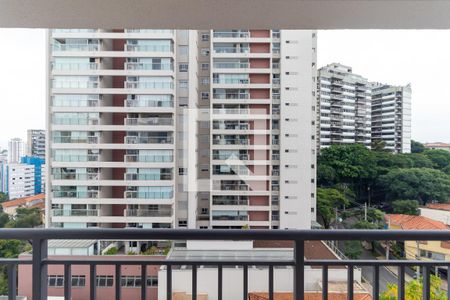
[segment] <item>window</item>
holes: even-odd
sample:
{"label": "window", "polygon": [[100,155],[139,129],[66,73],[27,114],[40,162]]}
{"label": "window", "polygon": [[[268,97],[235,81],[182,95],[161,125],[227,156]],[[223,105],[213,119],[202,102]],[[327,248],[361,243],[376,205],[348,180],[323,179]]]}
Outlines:
{"label": "window", "polygon": [[179,66],[179,72],[186,72],[188,71],[189,65],[186,63],[180,63]]}
{"label": "window", "polygon": [[112,287],[113,285],[113,276],[111,275],[97,275],[96,280],[96,286],[99,287]]}
{"label": "window", "polygon": [[147,286],[150,287],[157,287],[158,285],[158,277],[156,276],[148,276],[147,279]]}
{"label": "window", "polygon": [[201,214],[208,214],[208,208],[201,208]]}
{"label": "window", "polygon": [[209,48],[202,48],[201,51],[201,55],[206,57],[209,56],[209,52],[210,52]]}
{"label": "window", "polygon": [[187,220],[179,220],[178,223],[178,227],[187,227]]}
{"label": "window", "polygon": [[209,33],[202,33],[201,35],[201,39],[204,43],[205,42],[209,41],[210,36]]}
{"label": "window", "polygon": [[202,63],[201,66],[201,70],[209,70],[209,63]]}
{"label": "window", "polygon": [[187,168],[179,168],[179,175],[187,175]]}
{"label": "window", "polygon": [[48,287],[63,287],[64,285],[64,276],[62,275],[48,275]]}
{"label": "window", "polygon": [[121,276],[121,286],[124,287],[140,287],[142,281],[140,276]]}
{"label": "window", "polygon": [[72,277],[72,287],[84,287],[86,284],[86,280],[85,275],[75,275],[73,276]]}
{"label": "window", "polygon": [[208,100],[209,98],[209,92],[201,92],[201,99],[204,100]]}
{"label": "window", "polygon": [[179,80],[179,83],[178,84],[180,89],[187,89],[188,87],[188,81],[186,80]]}
{"label": "window", "polygon": [[202,77],[201,80],[201,84],[204,85],[208,85],[209,83],[209,77]]}

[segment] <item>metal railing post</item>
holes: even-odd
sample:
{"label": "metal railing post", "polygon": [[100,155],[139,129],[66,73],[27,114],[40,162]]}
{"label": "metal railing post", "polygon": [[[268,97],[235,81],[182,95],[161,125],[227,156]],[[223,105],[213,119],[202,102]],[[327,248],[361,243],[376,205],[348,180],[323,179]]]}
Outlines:
{"label": "metal railing post", "polygon": [[295,264],[294,275],[294,300],[304,300],[304,240],[296,240],[295,242],[294,255]]}
{"label": "metal railing post", "polygon": [[17,267],[15,264],[11,264],[7,266],[8,280],[8,300],[16,300],[17,288]]}
{"label": "metal railing post", "polygon": [[34,300],[47,300],[47,265],[43,265],[43,260],[47,258],[48,253],[47,246],[47,241],[48,240],[44,239],[37,238],[32,240],[32,295]]}

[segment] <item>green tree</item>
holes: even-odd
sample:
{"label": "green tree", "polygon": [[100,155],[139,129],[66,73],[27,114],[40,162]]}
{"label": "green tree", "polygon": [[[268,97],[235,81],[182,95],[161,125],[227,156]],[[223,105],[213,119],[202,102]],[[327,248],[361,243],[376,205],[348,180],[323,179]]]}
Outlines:
{"label": "green tree", "polygon": [[0,203],[7,201],[9,197],[8,194],[1,192],[0,193]]}
{"label": "green tree", "polygon": [[396,200],[392,202],[392,205],[393,213],[400,214],[414,215],[418,215],[419,213],[418,206],[419,208],[419,202],[416,200]]}
{"label": "green tree", "polygon": [[443,201],[447,201],[450,196],[450,177],[441,171],[427,168],[412,168],[410,169],[392,169],[387,174],[380,177],[379,184],[385,192],[386,200],[408,199],[417,200],[423,205],[432,200]]}
{"label": "green tree", "polygon": [[0,213],[0,228],[4,228],[6,224],[10,221],[10,217],[7,213],[1,212]]}
{"label": "green tree", "polygon": [[[349,145],[333,145],[325,149],[322,149],[318,159],[318,172],[319,184],[323,183],[323,178],[330,178],[331,170],[334,170],[334,184],[338,183],[343,184],[354,192],[356,196],[356,199],[367,198],[368,187],[373,185],[377,175],[374,153],[361,144],[353,144]],[[327,170],[327,176],[322,174],[323,170]]]}
{"label": "green tree", "polygon": [[446,166],[446,167],[441,170],[448,175],[450,175],[450,165]]}
{"label": "green tree", "polygon": [[17,208],[15,217],[7,223],[6,223],[5,227],[14,228],[32,228],[42,224],[41,214],[39,208]]}
{"label": "green tree", "polygon": [[421,143],[417,141],[413,140],[411,140],[411,152],[414,153],[420,153],[425,151],[425,146]]}
{"label": "green tree", "polygon": [[433,162],[425,155],[421,153],[413,153],[409,154],[404,154],[410,159],[412,163],[412,167],[417,168],[433,168]]}
{"label": "green tree", "polygon": [[[423,279],[421,278],[419,279],[413,280],[405,284],[405,300],[421,300],[422,298]],[[430,300],[447,300],[445,291],[441,289],[441,284],[442,282],[440,278],[434,275],[431,275],[430,280]],[[388,283],[387,290],[381,293],[379,299],[382,300],[398,300],[398,287],[396,284]]]}
{"label": "green tree", "polygon": [[349,204],[348,200],[345,197],[342,192],[336,189],[330,188],[317,188],[317,208],[318,214],[322,221],[325,228],[329,228],[331,222],[335,216],[335,209]]}
{"label": "green tree", "polygon": [[433,162],[433,167],[439,169],[443,169],[449,165],[450,163],[450,151],[443,150],[439,149],[433,150],[435,149],[429,149],[431,150],[427,150],[423,153]]}
{"label": "green tree", "polygon": [[345,241],[344,246],[344,255],[351,259],[358,259],[361,255],[363,251],[363,249],[362,245],[360,241],[350,240],[352,241]]}

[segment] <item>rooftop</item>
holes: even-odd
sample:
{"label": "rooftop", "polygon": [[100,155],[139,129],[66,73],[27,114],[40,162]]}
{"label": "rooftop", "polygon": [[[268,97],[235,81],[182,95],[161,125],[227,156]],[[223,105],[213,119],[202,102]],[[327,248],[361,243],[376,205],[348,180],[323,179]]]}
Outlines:
{"label": "rooftop", "polygon": [[[27,204],[35,201],[42,202],[45,200],[45,194],[42,193],[37,195],[21,198],[16,199],[8,201],[2,203],[3,208],[18,206],[26,205]],[[37,205],[35,206],[39,206],[41,205]]]}
{"label": "rooftop", "polygon": [[425,208],[432,209],[442,210],[446,211],[450,211],[450,203],[430,203],[426,205]]}
{"label": "rooftop", "polygon": [[436,221],[429,218],[423,216],[419,216],[399,214],[386,214],[385,219],[391,226],[393,225],[398,226],[402,229],[407,230],[449,230],[450,227],[442,222]]}

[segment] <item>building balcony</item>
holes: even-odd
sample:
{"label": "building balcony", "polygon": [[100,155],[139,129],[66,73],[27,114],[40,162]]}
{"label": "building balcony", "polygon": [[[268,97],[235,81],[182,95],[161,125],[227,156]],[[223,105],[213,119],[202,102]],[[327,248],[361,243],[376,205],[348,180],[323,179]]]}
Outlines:
{"label": "building balcony", "polygon": [[172,70],[173,72],[173,64],[169,63],[163,64],[165,63],[148,63],[130,62],[126,62],[124,66],[126,70]]}
{"label": "building balcony", "polygon": [[99,210],[97,209],[52,209],[51,212],[52,213],[52,217],[71,217],[90,216],[99,216]]}
{"label": "building balcony", "polygon": [[[387,267],[391,270],[392,278],[398,286],[396,299],[405,299],[406,267],[415,266],[421,270],[423,285],[420,297],[425,300],[431,299],[431,272],[437,268],[447,270],[448,261],[439,256],[421,256],[407,260],[391,259],[348,259],[340,253],[334,254],[335,241],[436,241],[445,242],[450,240],[449,230],[434,231],[364,230],[238,230],[144,229],[140,228],[114,229],[109,228],[95,229],[59,229],[3,229],[0,233],[1,240],[16,239],[32,244],[32,253],[15,258],[1,259],[5,267],[9,299],[15,299],[17,284],[24,284],[23,278],[29,277],[29,298],[44,299],[55,295],[55,286],[59,287],[58,296],[64,295],[65,299],[75,298],[80,289],[80,276],[70,270],[83,271],[82,286],[86,288],[84,299],[95,299],[98,292],[107,292],[118,299],[132,287],[136,288],[132,299],[149,299],[149,287],[161,289],[157,292],[162,299],[173,299],[180,294],[180,289],[196,300],[201,295],[216,299],[280,299],[281,295],[286,299],[304,299],[310,296],[313,276],[320,284],[314,286],[315,296],[327,299],[336,293],[332,288],[336,281],[336,276],[340,276],[340,294],[348,299],[377,299],[384,288],[384,283],[380,280]],[[270,245],[272,240],[283,241],[284,247],[283,252],[272,249],[246,252],[242,250],[225,255],[224,251],[209,250],[206,255],[184,250],[168,256],[133,256],[127,259],[125,255],[85,256],[81,257],[48,255],[50,240],[62,241],[78,240],[144,241],[205,241],[221,241],[224,245],[231,242],[248,243],[254,247]],[[242,225],[251,222],[246,214],[216,211],[212,217],[213,223]],[[362,265],[372,274],[366,281],[364,290],[367,296],[361,298],[361,269]],[[134,278],[122,276],[122,265],[135,270],[138,284]],[[126,210],[125,215],[153,215],[153,211]],[[231,289],[224,289],[224,278],[233,280],[235,287]],[[104,265],[112,265],[112,275],[104,276]],[[158,265],[159,278],[148,267]],[[178,275],[186,269],[186,276],[181,282]],[[327,257],[319,255],[320,249],[326,249]],[[282,217],[272,214],[272,220],[277,221]],[[211,281],[216,283],[218,288],[210,289]],[[80,265],[88,265],[86,274]],[[148,275],[160,280],[147,280]],[[264,284],[256,284],[255,277]],[[57,266],[59,276],[54,275]],[[284,281],[291,282],[287,288]],[[161,213],[166,214],[172,212],[168,210]],[[73,280],[63,280],[69,277]]]}
{"label": "building balcony", "polygon": [[173,138],[164,136],[165,137],[150,137],[140,136],[142,137],[136,136],[125,136],[125,144],[172,144],[173,142]]}
{"label": "building balcony", "polygon": [[164,162],[173,162],[173,156],[169,155],[154,155],[150,156],[140,155],[125,155],[124,157],[124,161],[127,162],[150,162],[148,163],[157,162],[157,163]]}
{"label": "building balcony", "polygon": [[158,209],[154,210],[142,209],[127,209],[125,210],[124,211],[124,216],[127,217],[170,217],[174,214],[172,209]]}
{"label": "building balcony", "polygon": [[175,85],[171,82],[148,82],[140,81],[142,82],[136,81],[125,81],[125,88],[130,89],[173,89]]}
{"label": "building balcony", "polygon": [[144,125],[163,126],[170,126],[174,123],[172,118],[151,117],[147,117],[149,118],[125,118],[124,123],[124,125]]}

